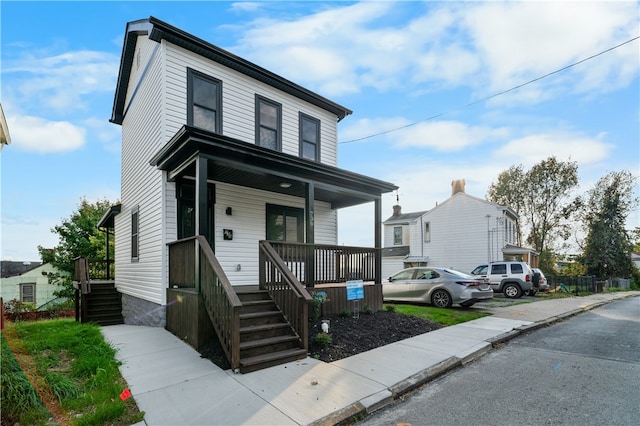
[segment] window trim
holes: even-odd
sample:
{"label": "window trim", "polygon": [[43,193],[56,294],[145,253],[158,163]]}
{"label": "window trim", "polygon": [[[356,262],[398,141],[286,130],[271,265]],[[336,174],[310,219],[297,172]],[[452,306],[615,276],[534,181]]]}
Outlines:
{"label": "window trim", "polygon": [[[321,132],[321,120],[311,116],[302,112],[299,112],[299,157],[312,161],[320,162]],[[304,140],[303,136],[304,134],[303,130],[303,126],[305,121],[312,122],[316,124],[316,141],[314,142],[315,146],[315,158],[311,159],[303,157],[303,153],[304,143],[309,141]]]}
{"label": "window trim", "polygon": [[[261,125],[260,118],[260,107],[261,103],[269,104],[277,109],[277,129],[271,129],[276,131],[276,151],[282,152],[282,104],[274,101],[258,94],[255,94],[255,144],[259,146],[264,147],[261,143],[260,136]],[[265,128],[269,128],[266,125]]]}
{"label": "window trim", "polygon": [[[36,303],[36,283],[20,283],[20,301],[23,303]],[[25,301],[24,298],[25,297],[24,292],[24,288],[27,287],[31,287],[32,291],[31,295],[33,299],[32,301]]]}
{"label": "window trim", "polygon": [[[269,241],[269,218],[271,214],[281,212],[285,213],[285,216],[294,216],[298,218],[298,226],[296,232],[298,239],[295,243],[305,243],[305,235],[304,230],[305,226],[304,217],[304,210],[303,208],[272,204],[267,203],[265,206],[265,238]],[[274,241],[291,242],[286,240],[276,240]],[[284,234],[286,238],[286,229]]]}
{"label": "window trim", "polygon": [[[402,245],[403,241],[403,227],[401,226],[394,226],[393,229],[393,245]],[[398,240],[397,230],[400,230],[399,235],[399,243]]]}
{"label": "window trim", "polygon": [[[140,239],[140,228],[139,205],[131,209],[131,247],[131,261],[135,262],[139,261]],[[135,222],[135,227],[133,226]]]}
{"label": "window trim", "polygon": [[187,68],[187,124],[195,127],[194,122],[193,104],[194,92],[193,94],[194,86],[193,82],[194,78],[199,78],[217,86],[217,91],[216,89],[217,96],[215,102],[215,111],[216,115],[215,122],[215,134],[222,134],[222,81],[213,77],[198,71],[191,68]]}

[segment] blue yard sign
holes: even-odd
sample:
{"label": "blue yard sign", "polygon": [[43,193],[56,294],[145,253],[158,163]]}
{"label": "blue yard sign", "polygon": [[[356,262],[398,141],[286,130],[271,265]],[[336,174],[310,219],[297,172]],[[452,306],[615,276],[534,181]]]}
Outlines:
{"label": "blue yard sign", "polygon": [[347,290],[347,300],[355,300],[364,299],[363,280],[354,280],[346,282]]}

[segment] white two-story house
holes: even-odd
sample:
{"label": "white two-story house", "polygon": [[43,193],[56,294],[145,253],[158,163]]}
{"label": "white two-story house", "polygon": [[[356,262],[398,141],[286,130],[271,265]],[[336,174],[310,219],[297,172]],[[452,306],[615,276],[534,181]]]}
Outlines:
{"label": "white two-story house", "polygon": [[465,193],[463,180],[452,182],[452,194],[450,198],[438,204],[433,209],[411,213],[402,213],[400,206],[394,206],[393,215],[384,221],[383,277],[387,278],[403,268],[415,266],[435,266],[452,268],[467,273],[480,264],[493,261],[512,260],[522,260],[528,262],[533,267],[537,266],[537,253],[531,249],[520,247],[517,243],[518,214],[508,206],[502,206]]}
{"label": "white two-story house", "polygon": [[[381,303],[380,277],[382,237],[381,195],[398,188],[393,184],[338,168],[337,124],[352,111],[240,57],[152,17],[127,24],[111,120],[122,127],[121,205],[103,217],[103,224],[112,223],[115,228],[115,284],[122,297],[124,322],[128,323],[183,328],[205,328],[198,314],[204,304],[226,350],[235,350],[237,336],[219,328],[243,326],[237,312],[243,304],[236,293],[255,287],[270,291],[278,306],[296,310],[292,297],[309,304],[311,289],[319,283],[345,284],[348,274],[356,274],[374,286],[364,292]],[[337,209],[372,202],[376,249],[351,251],[337,246]],[[286,313],[289,320],[303,316],[299,311]],[[192,345],[197,346],[200,339],[193,337]]]}

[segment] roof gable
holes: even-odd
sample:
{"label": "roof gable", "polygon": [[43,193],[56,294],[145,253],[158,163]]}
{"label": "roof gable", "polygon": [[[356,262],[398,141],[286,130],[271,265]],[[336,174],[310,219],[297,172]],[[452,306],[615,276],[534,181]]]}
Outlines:
{"label": "roof gable", "polygon": [[164,40],[188,50],[271,86],[335,114],[338,121],[351,114],[352,111],[311,91],[225,50],[168,24],[154,17],[127,23],[119,72],[112,113],[110,121],[117,124],[122,124],[124,117],[124,108],[128,84],[134,60],[136,43],[139,36],[148,35],[149,39],[158,42]]}

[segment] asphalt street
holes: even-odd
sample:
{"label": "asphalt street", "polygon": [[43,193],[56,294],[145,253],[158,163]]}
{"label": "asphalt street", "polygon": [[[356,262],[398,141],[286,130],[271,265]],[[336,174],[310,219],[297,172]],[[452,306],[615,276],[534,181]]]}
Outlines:
{"label": "asphalt street", "polygon": [[625,425],[637,424],[640,413],[640,298],[636,297],[611,303],[553,325],[520,336],[480,359],[427,384],[400,401],[366,418],[362,425]]}

